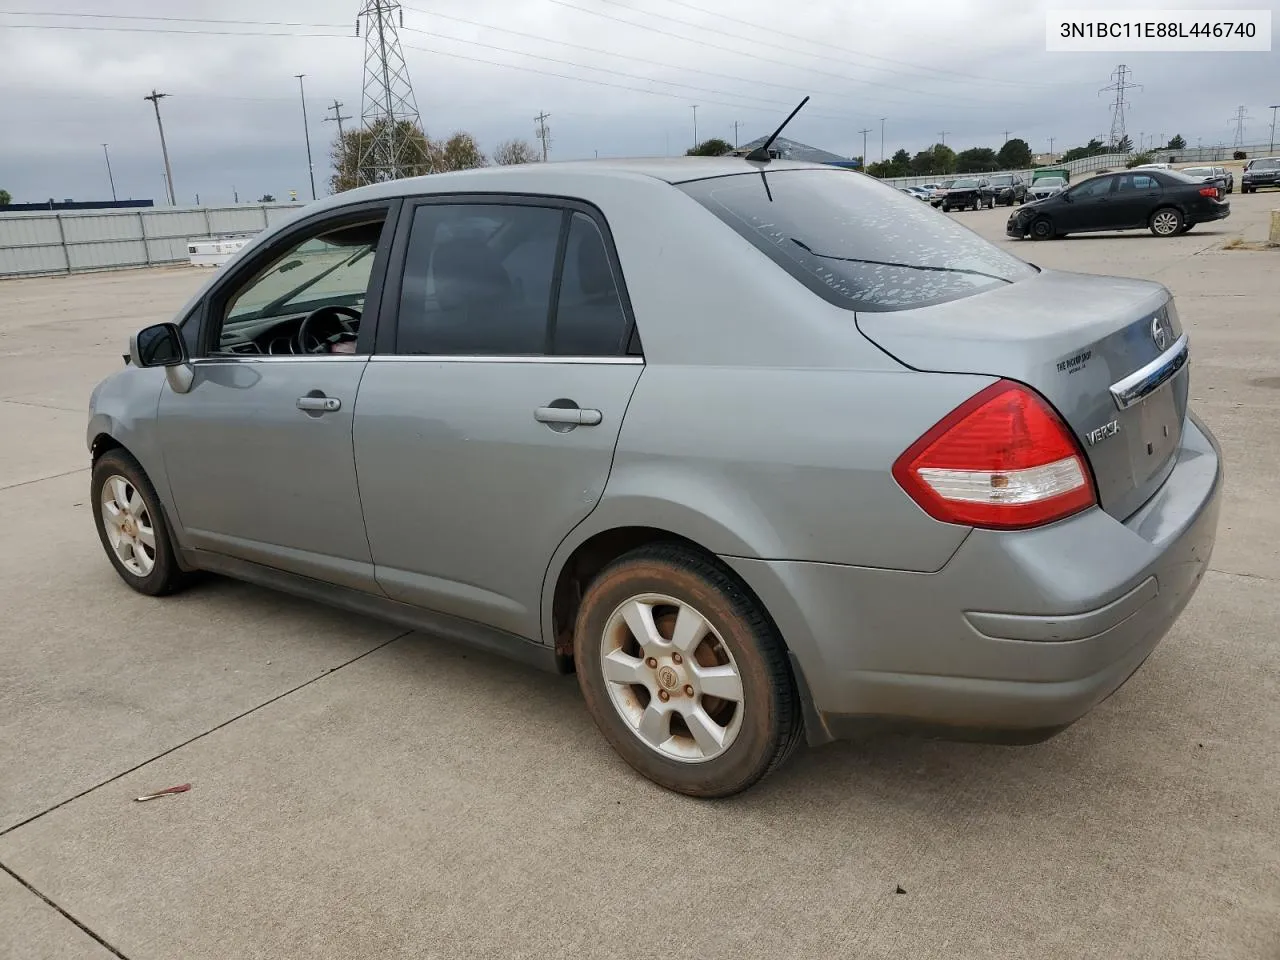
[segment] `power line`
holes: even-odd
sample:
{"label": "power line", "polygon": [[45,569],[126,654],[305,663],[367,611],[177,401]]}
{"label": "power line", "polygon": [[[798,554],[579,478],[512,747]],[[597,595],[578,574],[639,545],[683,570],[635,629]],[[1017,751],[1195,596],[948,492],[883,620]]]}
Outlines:
{"label": "power line", "polygon": [[304,27],[346,29],[348,24],[280,21],[264,21],[233,19],[114,14],[70,12],[26,11],[0,11],[0,16],[23,16],[53,18],[72,18],[126,20],[243,25]]}
{"label": "power line", "polygon": [[314,166],[309,135],[309,125],[307,116],[304,84],[303,79],[306,75],[301,73],[295,76],[299,81],[301,104],[304,126],[304,131],[311,193],[313,201],[317,198],[316,194],[314,172]]}
{"label": "power line", "polygon": [[190,30],[171,28],[162,28],[40,24],[5,24],[0,29],[23,29],[104,32],[125,32],[171,34],[261,37],[316,37],[347,38],[349,34],[327,33],[272,32],[252,31]]}
{"label": "power line", "polygon": [[[1004,80],[942,69],[848,49],[837,45],[786,32],[731,16],[722,12],[709,10],[681,0],[667,0],[667,2],[721,19],[730,21],[775,35],[835,50],[842,54],[843,58],[823,57],[838,62],[847,62],[850,57],[861,57],[909,67],[910,71],[897,71],[887,68],[870,66],[869,68],[911,76],[923,71],[941,74],[949,78],[961,78],[974,82],[1003,84],[1020,87],[1061,85],[1066,82],[1050,83],[1022,80]],[[649,15],[682,23],[687,22],[649,12]],[[697,25],[699,29],[712,30],[718,33],[725,32]],[[808,56],[822,56],[807,52]]]}
{"label": "power line", "polygon": [[[557,5],[573,10],[706,47],[749,58],[758,63],[765,62],[801,70],[850,83],[882,87],[887,86],[899,91],[929,97],[938,96],[933,93],[900,87],[896,82],[859,79],[801,64],[767,57],[755,52],[732,48],[704,40],[689,37],[647,24],[638,23],[598,11],[577,6],[564,0],[549,0]],[[987,105],[996,104],[1007,106],[1011,101],[994,101],[987,99],[948,94],[948,99],[968,101]],[[779,45],[738,37],[748,42],[775,47]],[[785,52],[807,56],[815,55],[780,47]],[[613,0],[602,0],[612,4]],[[698,28],[709,30],[713,28]],[[725,34],[732,37],[737,35]]]}

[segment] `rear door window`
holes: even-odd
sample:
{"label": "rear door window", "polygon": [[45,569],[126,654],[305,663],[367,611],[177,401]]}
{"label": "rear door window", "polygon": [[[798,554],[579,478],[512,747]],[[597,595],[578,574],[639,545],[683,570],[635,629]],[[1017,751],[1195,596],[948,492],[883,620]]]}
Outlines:
{"label": "rear door window", "polygon": [[1160,182],[1153,176],[1146,174],[1127,174],[1120,177],[1118,189],[1121,192],[1133,192],[1159,190],[1161,186]]}
{"label": "rear door window", "polygon": [[835,305],[856,311],[895,311],[958,299],[1035,276],[1036,270],[924,204],[865,175],[841,170],[789,170],[733,175],[679,184],[680,188],[814,292]]}

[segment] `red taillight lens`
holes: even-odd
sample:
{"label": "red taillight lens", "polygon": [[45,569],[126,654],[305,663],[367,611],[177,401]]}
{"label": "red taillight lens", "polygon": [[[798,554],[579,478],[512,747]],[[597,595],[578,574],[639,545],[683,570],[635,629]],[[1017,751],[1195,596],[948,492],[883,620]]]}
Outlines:
{"label": "red taillight lens", "polygon": [[1215,187],[1204,187],[1199,190],[1200,195],[1208,197],[1217,197],[1219,190]]}
{"label": "red taillight lens", "polygon": [[1036,393],[1021,384],[1001,380],[966,401],[913,444],[894,464],[893,475],[910,497],[933,518],[946,522],[994,529],[1020,529],[1050,523],[1097,504],[1090,473],[1077,442],[1056,412]]}

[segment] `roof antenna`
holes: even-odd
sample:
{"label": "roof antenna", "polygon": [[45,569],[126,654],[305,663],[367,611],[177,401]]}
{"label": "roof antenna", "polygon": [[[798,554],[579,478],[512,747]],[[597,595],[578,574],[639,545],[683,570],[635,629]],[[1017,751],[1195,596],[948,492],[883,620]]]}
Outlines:
{"label": "roof antenna", "polygon": [[747,154],[745,159],[752,161],[768,162],[772,159],[768,149],[778,137],[786,126],[803,107],[809,101],[810,97],[806,96],[764,143]]}

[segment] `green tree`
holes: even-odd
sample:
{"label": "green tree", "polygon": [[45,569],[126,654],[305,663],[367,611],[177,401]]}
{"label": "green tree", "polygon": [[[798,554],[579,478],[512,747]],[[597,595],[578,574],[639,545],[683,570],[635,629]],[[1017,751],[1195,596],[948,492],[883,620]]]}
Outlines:
{"label": "green tree", "polygon": [[7,205],[12,203],[12,195],[6,190],[0,188],[0,206]]}
{"label": "green tree", "polygon": [[511,165],[537,162],[541,161],[541,156],[535,147],[526,141],[519,139],[512,139],[499,143],[495,148],[492,155],[493,162],[497,165]]}
{"label": "green tree", "polygon": [[1013,138],[1004,143],[997,154],[999,169],[1010,170],[1016,170],[1028,168],[1032,165],[1032,152],[1028,143],[1020,138]]}
{"label": "green tree", "polygon": [[[334,140],[331,150],[331,161],[335,171],[329,180],[332,193],[338,193],[375,180],[372,157],[365,156],[374,137],[386,130],[386,120],[380,120],[364,128],[348,130]],[[411,176],[425,174],[437,169],[432,161],[433,146],[420,128],[408,121],[397,121],[396,137],[401,146],[399,163]],[[362,160],[365,166],[361,171]]]}
{"label": "green tree", "polygon": [[991,172],[1004,168],[997,158],[996,152],[990,148],[971,148],[960,152],[956,157],[955,171],[961,173],[974,173]]}
{"label": "green tree", "polygon": [[1133,168],[1143,164],[1150,163],[1153,161],[1153,155],[1149,152],[1144,152],[1132,156],[1126,163],[1126,168]]}
{"label": "green tree", "polygon": [[1177,134],[1169,140],[1168,145],[1169,149],[1181,150],[1186,148],[1186,140],[1179,134]]}
{"label": "green tree", "polygon": [[1086,146],[1071,148],[1062,155],[1061,162],[1069,162],[1110,152],[1110,148],[1099,140],[1095,138],[1089,140]]}
{"label": "green tree", "polygon": [[260,203],[272,203],[276,202],[274,197],[271,193],[266,193],[257,201]]}
{"label": "green tree", "polygon": [[1130,153],[1133,149],[1133,145],[1130,138],[1126,133],[1115,146],[1116,152],[1125,153]]}
{"label": "green tree", "polygon": [[891,168],[894,172],[891,176],[905,176],[909,175],[911,166],[911,157],[907,150],[900,148],[892,155],[890,162]]}
{"label": "green tree", "polygon": [[918,152],[910,161],[910,170],[911,174],[924,175],[943,174],[955,172],[956,168],[956,153],[950,148],[940,143],[926,150]]}
{"label": "green tree", "polygon": [[687,150],[685,156],[723,156],[732,152],[735,148],[726,141],[720,138],[710,138]]}
{"label": "green tree", "polygon": [[483,167],[488,165],[488,160],[483,153],[474,137],[468,133],[460,131],[453,134],[440,145],[428,140],[438,170],[453,171]]}

